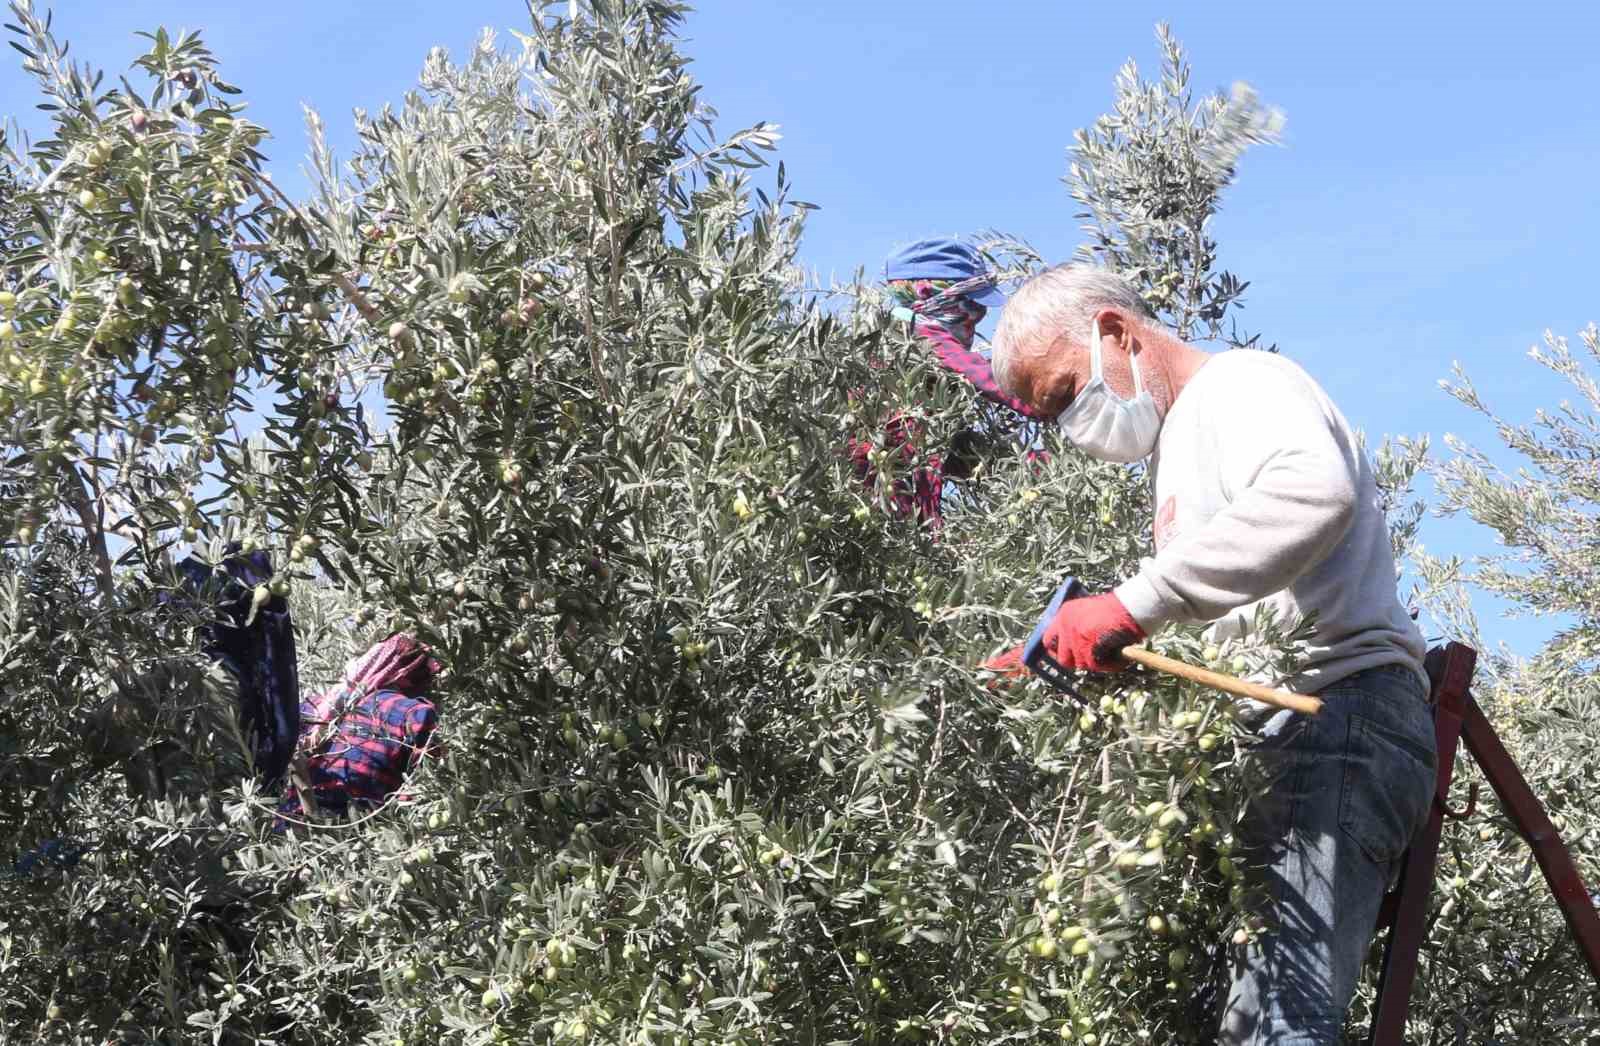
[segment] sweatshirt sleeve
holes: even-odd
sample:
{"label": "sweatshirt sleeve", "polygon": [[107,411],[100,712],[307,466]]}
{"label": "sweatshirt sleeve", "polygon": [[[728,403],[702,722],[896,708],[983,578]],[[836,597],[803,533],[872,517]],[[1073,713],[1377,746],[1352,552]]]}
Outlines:
{"label": "sweatshirt sleeve", "polygon": [[964,348],[955,337],[936,324],[920,322],[915,329],[929,345],[940,364],[972,384],[984,398],[1027,417],[1036,418],[1042,417],[1020,400],[1003,393],[994,378],[990,361],[979,353]]}
{"label": "sweatshirt sleeve", "polygon": [[1115,592],[1148,634],[1173,621],[1212,622],[1239,608],[1290,586],[1303,573],[1320,563],[1343,541],[1356,515],[1360,454],[1307,379],[1277,368],[1262,368],[1249,383],[1205,390],[1215,401],[1201,404],[1201,426],[1214,428],[1219,455],[1217,474],[1227,505],[1207,522],[1177,536]]}

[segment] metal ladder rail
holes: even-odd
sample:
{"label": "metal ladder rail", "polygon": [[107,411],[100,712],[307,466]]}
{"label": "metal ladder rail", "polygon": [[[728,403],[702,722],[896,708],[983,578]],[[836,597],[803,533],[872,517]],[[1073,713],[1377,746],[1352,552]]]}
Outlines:
{"label": "metal ladder rail", "polygon": [[1466,809],[1456,812],[1447,803],[1459,741],[1464,741],[1516,829],[1527,840],[1598,986],[1600,982],[1600,916],[1570,854],[1532,790],[1469,691],[1477,652],[1463,644],[1452,643],[1428,653],[1427,667],[1432,685],[1439,762],[1436,792],[1426,824],[1405,855],[1397,884],[1380,911],[1379,927],[1389,926],[1368,1046],[1401,1046],[1427,918],[1444,819],[1470,816],[1475,807],[1477,787],[1474,783]]}

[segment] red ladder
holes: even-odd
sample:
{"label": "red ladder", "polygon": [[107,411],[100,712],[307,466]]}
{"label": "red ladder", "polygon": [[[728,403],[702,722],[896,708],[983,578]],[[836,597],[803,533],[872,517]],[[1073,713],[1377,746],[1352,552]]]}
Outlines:
{"label": "red ladder", "polygon": [[1472,785],[1466,810],[1453,810],[1448,804],[1458,742],[1463,739],[1511,821],[1530,846],[1596,982],[1600,985],[1600,917],[1567,849],[1529,785],[1471,695],[1470,686],[1477,651],[1460,643],[1428,651],[1427,668],[1432,684],[1438,757],[1437,787],[1429,818],[1406,854],[1396,888],[1385,899],[1378,927],[1390,926],[1368,1046],[1403,1046],[1405,1023],[1428,911],[1444,819],[1469,817],[1476,805],[1477,783]]}

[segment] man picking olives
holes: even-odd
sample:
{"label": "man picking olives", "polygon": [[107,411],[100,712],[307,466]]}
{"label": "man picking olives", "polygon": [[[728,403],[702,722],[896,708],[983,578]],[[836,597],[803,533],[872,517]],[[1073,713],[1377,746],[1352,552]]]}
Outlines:
{"label": "man picking olives", "polygon": [[[1219,1042],[1284,1046],[1336,1045],[1394,865],[1427,815],[1434,787],[1436,758],[1421,634],[1397,598],[1393,557],[1371,467],[1341,412],[1302,367],[1273,353],[1240,350],[1213,355],[1184,343],[1158,321],[1131,283],[1094,265],[1068,264],[1042,271],[1013,293],[996,333],[993,371],[1000,388],[1042,414],[1054,416],[1063,435],[1087,455],[1114,463],[1148,459],[1155,499],[1154,556],[1110,592],[1065,602],[1044,634],[1050,656],[1067,668],[1108,673],[1125,666],[1117,651],[1171,623],[1209,623],[1218,639],[1240,635],[1264,603],[1281,621],[1316,614],[1304,670],[1288,684],[1323,699],[1317,717],[1267,709],[1250,756],[1274,783],[1245,813],[1239,834],[1270,931],[1235,953]],[[1011,651],[987,667],[1015,668],[1020,651]]]}

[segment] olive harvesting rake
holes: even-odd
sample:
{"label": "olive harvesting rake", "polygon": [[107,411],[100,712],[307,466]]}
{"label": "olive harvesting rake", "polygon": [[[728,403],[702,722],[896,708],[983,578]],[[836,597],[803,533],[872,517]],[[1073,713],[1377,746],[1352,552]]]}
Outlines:
{"label": "olive harvesting rake", "polygon": [[[1313,715],[1320,711],[1321,701],[1317,698],[1257,684],[1228,675],[1201,668],[1157,653],[1141,646],[1129,645],[1120,649],[1121,656],[1140,665],[1242,697],[1251,698],[1273,706]],[[1087,591],[1075,577],[1068,577],[1058,588],[1024,648],[1023,664],[1057,689],[1082,702],[1082,697],[1068,680],[1068,670],[1055,661],[1045,649],[1044,632],[1064,602],[1087,595]]]}
{"label": "olive harvesting rake", "polygon": [[[1453,809],[1448,800],[1458,746],[1462,740],[1492,787],[1510,824],[1529,845],[1595,982],[1600,989],[1600,915],[1567,847],[1530,786],[1473,697],[1469,688],[1477,654],[1473,648],[1455,642],[1428,650],[1426,661],[1437,748],[1436,788],[1427,820],[1402,857],[1399,878],[1380,909],[1377,930],[1388,930],[1367,1046],[1402,1046],[1411,993],[1417,975],[1419,951],[1427,933],[1428,901],[1437,873],[1437,860],[1444,820],[1465,820],[1476,811],[1479,784],[1472,783],[1465,808]],[[1196,667],[1130,644],[1119,651],[1127,660],[1226,692],[1306,714],[1317,714],[1322,704],[1317,698],[1262,686]],[[1067,578],[1058,589],[1024,648],[1023,664],[1054,687],[1084,704],[1066,669],[1047,654],[1042,636],[1064,601],[1088,594],[1076,578]]]}

